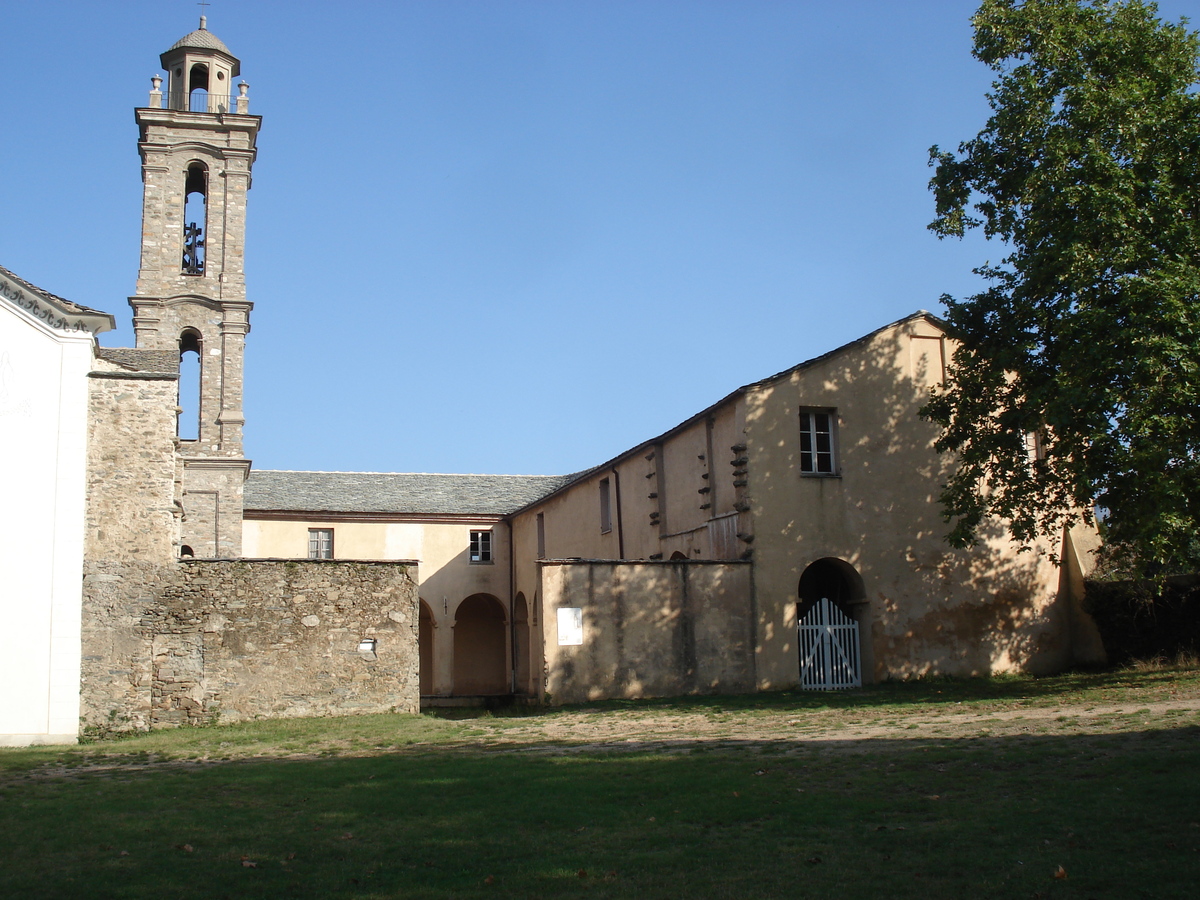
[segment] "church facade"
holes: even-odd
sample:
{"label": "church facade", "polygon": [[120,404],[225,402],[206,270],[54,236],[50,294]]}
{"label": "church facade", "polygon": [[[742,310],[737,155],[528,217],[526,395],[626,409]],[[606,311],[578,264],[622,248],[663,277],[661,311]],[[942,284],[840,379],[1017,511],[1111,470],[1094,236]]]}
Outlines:
{"label": "church facade", "polygon": [[1104,656],[1081,602],[1091,534],[1065,534],[1060,546],[1019,551],[997,522],[970,552],[946,547],[936,496],[950,461],[933,451],[934,430],[916,414],[952,349],[937,317],[919,312],[837,350],[734,392],[672,429],[588,471],[563,477],[254,471],[243,447],[242,377],[252,309],[243,275],[246,208],[261,120],[251,113],[238,58],[202,24],[164,53],[146,106],[136,111],[143,181],[143,230],[133,313],[135,348],[98,348],[94,339],[113,319],[50,294],[0,268],[0,417],[18,438],[0,446],[10,473],[31,457],[56,462],[36,478],[8,480],[0,489],[11,516],[0,550],[7,627],[0,634],[0,740],[10,743],[72,740],[81,728],[98,732],[261,717],[417,710],[421,704],[482,702],[496,696],[565,703],[600,698],[841,686],[893,677],[1053,670]]}

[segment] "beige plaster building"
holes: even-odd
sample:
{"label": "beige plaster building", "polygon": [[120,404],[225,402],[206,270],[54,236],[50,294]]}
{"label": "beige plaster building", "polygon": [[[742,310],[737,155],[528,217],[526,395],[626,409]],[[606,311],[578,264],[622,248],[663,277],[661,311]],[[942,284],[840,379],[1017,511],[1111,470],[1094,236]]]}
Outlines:
{"label": "beige plaster building", "polygon": [[136,111],[143,182],[141,257],[133,308],[136,348],[100,349],[93,335],[112,326],[112,317],[53,296],[0,268],[0,418],[11,436],[0,449],[10,473],[32,455],[57,462],[38,479],[10,479],[0,488],[9,529],[0,544],[0,609],[9,625],[0,636],[0,743],[71,739],[78,727],[104,731],[258,717],[418,709],[419,703],[481,702],[498,696],[569,702],[598,698],[847,686],[890,677],[1053,670],[1104,657],[1094,627],[1080,608],[1089,536],[1065,534],[1061,545],[1020,552],[997,523],[970,552],[948,549],[936,497],[953,461],[934,452],[935,429],[917,415],[951,351],[940,320],[922,311],[811,361],[737,390],[673,428],[584,473],[558,476],[253,471],[243,449],[243,368],[251,310],[243,277],[246,206],[261,120],[252,114],[239,60],[202,24],[164,53],[146,106]]}
{"label": "beige plaster building", "polygon": [[[811,361],[737,390],[678,426],[585,473],[560,478],[253,472],[248,483],[244,545],[262,556],[296,555],[319,533],[328,535],[328,552],[353,557],[404,552],[422,561],[422,694],[427,699],[508,692],[561,702],[693,692],[795,688],[813,657],[801,648],[804,619],[824,597],[857,631],[845,648],[850,683],[932,674],[975,675],[1019,671],[1047,672],[1103,657],[1094,627],[1079,605],[1091,536],[1066,534],[1060,547],[1038,546],[1022,552],[996,523],[972,551],[948,548],[937,496],[952,461],[934,451],[935,429],[917,415],[930,387],[940,381],[950,349],[940,320],[922,311]],[[483,573],[472,560],[478,535],[490,529],[494,568]],[[473,597],[488,596],[489,615],[475,616]]]}

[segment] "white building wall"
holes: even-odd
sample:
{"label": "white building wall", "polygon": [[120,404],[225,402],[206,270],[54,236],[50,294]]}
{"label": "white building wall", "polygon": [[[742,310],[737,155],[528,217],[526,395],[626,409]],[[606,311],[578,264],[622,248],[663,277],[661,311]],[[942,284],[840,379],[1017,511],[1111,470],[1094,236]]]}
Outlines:
{"label": "white building wall", "polygon": [[87,376],[91,367],[93,339],[87,332],[64,333],[53,329],[5,302],[0,309],[0,487],[0,745],[75,742],[78,733],[81,636],[81,604],[87,426]]}

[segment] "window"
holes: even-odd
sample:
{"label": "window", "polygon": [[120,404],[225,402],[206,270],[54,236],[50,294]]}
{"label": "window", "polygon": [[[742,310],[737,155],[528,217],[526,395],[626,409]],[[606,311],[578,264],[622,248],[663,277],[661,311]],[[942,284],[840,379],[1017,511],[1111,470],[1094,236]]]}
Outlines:
{"label": "window", "polygon": [[1043,436],[1041,430],[1025,433],[1025,448],[1027,457],[1030,462],[1035,462],[1046,458]]}
{"label": "window", "polygon": [[313,559],[333,559],[333,528],[318,528],[316,529],[309,529],[308,558]]}
{"label": "window", "polygon": [[606,477],[599,482],[600,514],[600,525],[601,533],[608,533],[612,531],[611,500],[610,481]]}
{"label": "window", "polygon": [[831,409],[800,411],[801,445],[800,461],[802,474],[815,475],[834,475],[838,473],[835,444],[835,433],[836,411]]}
{"label": "window", "polygon": [[537,550],[537,557],[540,559],[545,558],[546,554],[545,529],[544,513],[537,513],[536,518]]}
{"label": "window", "polygon": [[474,564],[489,564],[493,562],[492,547],[492,532],[488,530],[470,531],[470,562]]}

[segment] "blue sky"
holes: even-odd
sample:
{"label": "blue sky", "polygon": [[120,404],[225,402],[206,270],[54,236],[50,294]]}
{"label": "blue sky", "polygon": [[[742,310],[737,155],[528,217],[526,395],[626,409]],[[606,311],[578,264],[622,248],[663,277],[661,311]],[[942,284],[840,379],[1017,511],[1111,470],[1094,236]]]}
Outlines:
{"label": "blue sky", "polygon": [[[1000,252],[979,239],[941,243],[924,228],[933,215],[926,162],[929,145],[955,146],[983,125],[990,72],[970,57],[972,2],[730,2],[451,0],[340,3],[212,0],[208,26],[240,58],[254,113],[264,117],[248,217],[247,272],[253,327],[247,348],[246,450],[258,468],[558,474],[589,467],[667,429],[736,388],[799,362],[975,285],[969,269]],[[200,6],[190,2],[7,2],[0,6],[5,45],[4,139],[0,144],[0,263],[54,293],[115,314],[121,327],[102,344],[132,346],[129,308],[138,262],[141,191],[133,108],[144,104],[160,53],[197,25]],[[1200,19],[1200,1],[1159,3],[1164,17]]]}

